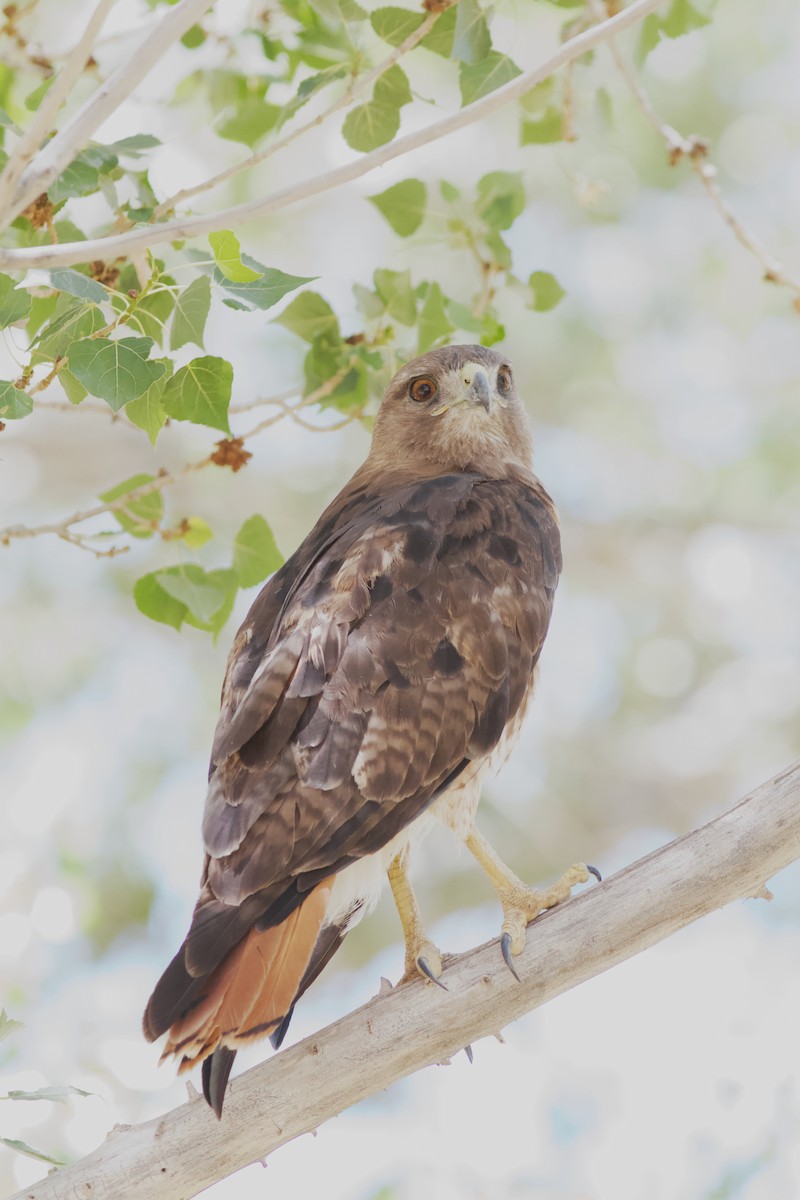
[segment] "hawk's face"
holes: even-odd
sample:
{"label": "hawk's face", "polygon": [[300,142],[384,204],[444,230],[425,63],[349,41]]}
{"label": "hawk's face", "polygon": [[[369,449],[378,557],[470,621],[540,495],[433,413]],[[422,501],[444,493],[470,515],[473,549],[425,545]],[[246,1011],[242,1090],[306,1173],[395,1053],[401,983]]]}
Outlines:
{"label": "hawk's face", "polygon": [[486,347],[458,345],[435,350],[411,362],[401,369],[390,384],[376,422],[371,457],[389,470],[398,456],[398,446],[407,462],[409,454],[421,471],[441,473],[476,468],[491,474],[502,473],[510,463],[530,466],[531,443],[526,417],[516,393],[511,367],[506,357]]}

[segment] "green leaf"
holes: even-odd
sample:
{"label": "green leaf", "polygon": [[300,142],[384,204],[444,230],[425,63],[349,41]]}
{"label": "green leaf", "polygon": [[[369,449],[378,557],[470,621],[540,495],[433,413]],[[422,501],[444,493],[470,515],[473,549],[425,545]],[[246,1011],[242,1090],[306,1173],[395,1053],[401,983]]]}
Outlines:
{"label": "green leaf", "polygon": [[75,342],[68,349],[68,367],[90,394],[105,400],[115,412],[144,393],[153,382],[165,373],[165,365],[159,361],[148,362],[147,359],[153,346],[153,339],[145,337],[129,337],[118,340],[96,338]]}
{"label": "green leaf", "polygon": [[14,383],[7,381],[0,381],[0,420],[19,419],[26,417],[33,411],[33,401],[24,391],[15,387]]}
{"label": "green leaf", "polygon": [[32,305],[31,295],[23,289],[17,289],[12,278],[0,272],[0,329],[5,328],[25,318],[30,314]]}
{"label": "green leaf", "polygon": [[711,21],[711,17],[700,10],[688,0],[673,0],[672,5],[663,18],[662,29],[665,36],[669,38],[677,38],[695,30],[707,26]]}
{"label": "green leaf", "polygon": [[139,158],[146,151],[161,145],[160,139],[151,134],[134,134],[118,140],[105,146],[105,150],[112,156],[117,156]]}
{"label": "green leaf", "polygon": [[420,313],[418,327],[418,353],[422,354],[438,342],[450,335],[454,328],[446,313],[442,291],[439,283],[431,283],[428,288]]}
{"label": "green leaf", "polygon": [[521,126],[520,145],[535,144],[546,144],[560,141],[563,137],[563,115],[560,109],[550,106],[539,119],[523,119]]}
{"label": "green leaf", "polygon": [[217,134],[223,138],[244,144],[252,148],[271,130],[275,128],[282,113],[282,107],[268,102],[261,95],[248,96],[226,115],[216,128]]}
{"label": "green leaf", "polygon": [[413,98],[407,76],[400,66],[394,65],[382,74],[376,81],[373,92],[373,98],[376,103],[390,105],[399,108],[412,102]]}
{"label": "green leaf", "polygon": [[193,516],[186,519],[185,526],[185,531],[182,535],[183,542],[189,549],[199,549],[213,538],[213,531],[205,520],[197,516]]}
{"label": "green leaf", "polygon": [[58,374],[58,381],[61,385],[69,402],[74,405],[81,403],[87,396],[87,391],[67,367],[60,367]]}
{"label": "green leaf", "polygon": [[230,569],[218,569],[206,573],[206,582],[212,587],[222,590],[224,597],[223,603],[208,621],[203,621],[189,609],[185,619],[188,625],[212,633],[215,639],[227,621],[232,611],[238,590],[238,580],[234,571]]}
{"label": "green leaf", "polygon": [[[316,277],[300,277],[287,274],[277,269],[265,267],[247,254],[241,254],[242,263],[259,273],[260,278],[248,283],[235,283],[227,279],[218,268],[214,268],[214,278],[226,291],[243,303],[248,310],[258,309],[265,310],[270,308],[290,292],[305,284],[313,281]],[[242,305],[234,305],[229,301],[224,302],[234,308]]]}
{"label": "green leaf", "polygon": [[178,293],[175,302],[175,309],[172,322],[170,346],[173,351],[188,343],[194,343],[203,349],[203,334],[210,307],[211,295],[210,282],[207,276],[198,276],[188,286]]}
{"label": "green leaf", "polygon": [[73,161],[49,188],[47,194],[52,204],[56,205],[69,198],[86,195],[97,191],[100,185],[100,174],[98,168],[94,166],[79,157]]}
{"label": "green leaf", "polygon": [[351,147],[362,152],[371,150],[392,140],[400,126],[400,108],[411,102],[412,97],[407,77],[402,69],[396,64],[378,78],[374,87],[372,100],[356,107],[348,113],[342,127],[343,136]]}
{"label": "green leaf", "polygon": [[53,316],[60,298],[57,293],[51,293],[46,296],[31,296],[31,307],[30,316],[26,325],[26,332],[31,342],[45,323]]}
{"label": "green leaf", "polygon": [[528,281],[528,285],[532,293],[532,300],[530,306],[534,311],[543,312],[549,311],[556,307],[566,293],[552,273],[541,271],[536,271],[531,274]]}
{"label": "green leaf", "polygon": [[226,593],[224,588],[209,580],[206,572],[200,566],[186,563],[177,568],[173,568],[157,573],[156,580],[165,592],[176,601],[184,605],[190,614],[203,624],[208,624],[226,601]]}
{"label": "green leaf", "polygon": [[24,1027],[23,1023],[9,1017],[4,1008],[0,1012],[0,1042],[12,1035],[19,1029]]}
{"label": "green leaf", "polygon": [[485,235],[484,240],[494,265],[503,270],[510,270],[512,263],[512,257],[510,249],[503,239],[499,231],[495,229],[492,229]]}
{"label": "green leaf", "polygon": [[355,107],[348,112],[342,126],[342,135],[352,148],[361,152],[368,152],[391,141],[398,131],[400,124],[400,113],[398,107],[388,104],[380,104],[373,100]]}
{"label": "green leaf", "polygon": [[27,109],[32,112],[37,111],[42,100],[54,82],[57,75],[54,74],[47,77],[31,92],[26,97],[24,102]]}
{"label": "green leaf", "polygon": [[239,241],[230,229],[209,234],[209,241],[217,267],[227,280],[237,283],[247,283],[260,279],[262,273],[242,263]]}
{"label": "green leaf", "polygon": [[[128,328],[135,328],[145,336],[149,336],[160,346],[164,345],[166,338],[166,324],[175,306],[175,300],[173,292],[163,287],[132,303],[132,311]],[[163,282],[172,286],[175,281],[169,276],[162,276]]]}
{"label": "green leaf", "polygon": [[390,6],[377,9],[370,14],[370,19],[374,32],[382,39],[392,46],[397,47],[408,37],[419,28],[425,19],[424,15],[399,7]]}
{"label": "green leaf", "polygon": [[252,586],[262,581],[281,566],[285,561],[276,544],[271,528],[263,517],[257,514],[244,521],[236,536],[233,549],[233,569],[236,574],[239,585],[244,588]]}
{"label": "green leaf", "polygon": [[298,86],[295,96],[290,99],[288,103],[282,106],[275,128],[279,129],[301,109],[318,90],[337,80],[344,78],[347,74],[346,67],[335,64],[303,80]]}
{"label": "green leaf", "polygon": [[17,1152],[31,1158],[57,1166],[64,1166],[64,1160],[58,1159],[36,1150],[21,1140],[0,1137],[0,1143]]}
{"label": "green leaf", "polygon": [[419,44],[426,49],[446,58],[450,58],[453,49],[457,14],[457,6],[453,5],[439,16],[432,30]]}
{"label": "green leaf", "polygon": [[491,50],[491,38],[486,20],[478,0],[461,0],[457,5],[454,38],[450,56],[467,64],[474,65],[484,60]]}
{"label": "green leaf", "polygon": [[40,330],[33,354],[34,362],[51,361],[64,356],[72,344],[99,331],[106,323],[102,313],[97,306],[80,302],[66,295],[62,295],[58,299],[54,315],[46,326]]}
{"label": "green leaf", "polygon": [[295,298],[275,321],[296,334],[309,343],[322,334],[338,342],[340,338],[339,322],[329,303],[320,295],[312,291],[308,291]]}
{"label": "green leaf", "polygon": [[463,107],[470,104],[509,82],[522,73],[511,58],[493,50],[484,59],[473,65],[461,62],[459,69],[459,79]]}
{"label": "green leaf", "polygon": [[160,584],[157,577],[160,573],[153,572],[139,578],[134,584],[133,595],[135,603],[140,612],[151,619],[171,626],[179,630],[188,612],[185,604],[174,599]]}
{"label": "green leaf", "polygon": [[206,356],[193,359],[167,382],[162,398],[163,408],[170,417],[203,425],[229,433],[228,410],[231,396],[233,369],[231,363],[219,357]]}
{"label": "green leaf", "polygon": [[487,174],[480,179],[477,185],[477,212],[488,225],[497,230],[508,229],[525,208],[525,194],[521,174],[516,172],[495,171]]}
{"label": "green leaf", "polygon": [[[167,415],[163,405],[163,392],[174,368],[171,359],[164,358],[159,360],[165,367],[165,372],[159,379],[155,380],[145,392],[126,406],[126,415],[131,422],[146,432],[152,445],[155,446],[158,435],[167,420]],[[65,374],[61,370],[59,379]]]}
{"label": "green leaf", "polygon": [[[150,538],[164,516],[164,499],[161,491],[153,491],[139,498],[131,500],[124,509],[116,509],[111,514],[125,531],[137,538]],[[154,476],[146,474],[138,474],[100,494],[99,499],[105,503],[110,503],[153,481]]]}
{"label": "green leaf", "polygon": [[21,1090],[13,1090],[7,1093],[9,1099],[17,1101],[38,1101],[43,1100],[60,1103],[67,1103],[70,1097],[74,1095],[88,1097],[94,1094],[73,1086],[65,1085],[63,1086],[47,1086],[32,1092]]}
{"label": "green leaf", "polygon": [[481,344],[485,346],[490,346],[504,339],[506,335],[506,331],[504,327],[491,312],[487,312],[484,316],[482,322],[482,327],[480,339]]}
{"label": "green leaf", "polygon": [[454,203],[459,199],[461,194],[459,189],[454,185],[448,181],[442,180],[439,185],[441,194],[447,203]]}
{"label": "green leaf", "polygon": [[387,269],[376,269],[373,276],[377,293],[383,301],[387,311],[397,320],[406,325],[414,325],[416,321],[416,301],[410,279],[410,271],[397,272]]}
{"label": "green leaf", "polygon": [[48,272],[52,287],[60,291],[92,302],[103,303],[109,299],[109,294],[103,286],[91,277],[69,268],[61,268]]}
{"label": "green leaf", "polygon": [[448,297],[445,302],[447,315],[457,328],[466,332],[480,334],[483,329],[483,320],[475,316],[468,307]]}
{"label": "green leaf", "polygon": [[425,215],[427,197],[425,184],[417,179],[407,179],[376,195],[369,197],[370,201],[377,207],[395,232],[404,237],[413,234],[420,227]]}

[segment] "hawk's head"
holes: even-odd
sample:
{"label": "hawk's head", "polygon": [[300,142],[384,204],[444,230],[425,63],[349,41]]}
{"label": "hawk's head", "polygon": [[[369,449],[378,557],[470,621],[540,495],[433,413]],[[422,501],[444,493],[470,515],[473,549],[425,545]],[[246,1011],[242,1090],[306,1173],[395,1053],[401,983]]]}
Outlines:
{"label": "hawk's head", "polygon": [[376,421],[370,458],[374,466],[384,472],[396,470],[436,474],[475,469],[492,476],[503,475],[511,464],[530,467],[531,443],[527,420],[515,389],[512,371],[506,356],[479,345],[457,345],[434,350],[402,367],[389,385]]}

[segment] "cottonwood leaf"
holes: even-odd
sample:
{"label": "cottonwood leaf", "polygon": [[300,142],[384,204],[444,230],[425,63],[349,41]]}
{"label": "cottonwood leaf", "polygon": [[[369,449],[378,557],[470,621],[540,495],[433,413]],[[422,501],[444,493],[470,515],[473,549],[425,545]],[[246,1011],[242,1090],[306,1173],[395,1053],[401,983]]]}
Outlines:
{"label": "cottonwood leaf", "polygon": [[376,34],[393,47],[397,47],[418,28],[424,21],[424,16],[404,8],[388,6],[377,9],[370,14],[370,21]]}
{"label": "cottonwood leaf", "polygon": [[30,294],[25,289],[17,289],[14,280],[5,274],[0,273],[0,329],[5,328],[27,317],[31,313],[32,301]]}
{"label": "cottonwood leaf", "polygon": [[361,152],[368,152],[390,142],[396,134],[400,125],[400,112],[398,106],[373,100],[353,108],[348,113],[342,126],[343,137],[352,148]]}
{"label": "cottonwood leaf", "polygon": [[509,82],[522,73],[511,58],[492,49],[486,57],[476,64],[461,63],[459,69],[459,79],[463,107],[470,104]]}
{"label": "cottonwood leaf", "polygon": [[486,223],[496,230],[504,230],[509,228],[525,208],[525,193],[521,174],[515,172],[495,171],[483,176],[477,183],[477,211]]}
{"label": "cottonwood leaf", "polygon": [[7,1094],[9,1099],[19,1101],[38,1101],[42,1100],[60,1103],[67,1103],[70,1096],[77,1095],[85,1098],[94,1094],[70,1085],[63,1086],[46,1086],[35,1091],[13,1090]]}
{"label": "cottonwood leaf", "polygon": [[549,311],[556,307],[566,293],[552,273],[541,271],[531,273],[527,284],[531,290],[532,298],[530,306],[534,311],[545,312]]}
{"label": "cottonwood leaf", "polygon": [[460,0],[457,6],[451,57],[471,65],[481,62],[491,51],[491,37],[485,17],[477,0]]}
{"label": "cottonwood leaf", "polygon": [[373,277],[377,293],[383,301],[388,312],[397,320],[406,325],[413,325],[416,320],[416,300],[411,283],[409,271],[398,272],[383,268],[375,269]]}
{"label": "cottonwood leaf", "polygon": [[173,351],[188,343],[194,343],[203,349],[203,334],[210,307],[211,297],[210,282],[207,276],[199,276],[177,294],[172,322],[170,346]]}
{"label": "cottonwood leaf", "polygon": [[534,119],[523,119],[521,126],[520,139],[520,145],[533,144],[547,144],[563,140],[563,114],[561,110],[552,106],[547,108],[541,117]]}
{"label": "cottonwood leaf", "polygon": [[418,330],[418,353],[422,354],[429,349],[436,343],[450,334],[454,327],[448,317],[445,309],[443,294],[439,283],[432,283],[428,287],[419,317]]}
{"label": "cottonwood leaf", "polygon": [[48,272],[52,287],[76,297],[94,302],[101,303],[109,299],[108,292],[100,283],[88,276],[69,268],[60,268]]}
{"label": "cottonwood leaf", "polygon": [[408,179],[396,184],[379,194],[369,197],[370,202],[375,205],[389,223],[393,230],[401,236],[410,236],[420,227],[425,215],[427,196],[425,184],[417,179]]}
{"label": "cottonwood leaf", "polygon": [[165,373],[166,368],[161,361],[148,362],[147,358],[153,346],[153,339],[145,337],[131,337],[116,340],[101,338],[88,339],[73,343],[68,349],[67,356],[70,370],[90,394],[105,400],[115,412],[144,393],[151,384]]}
{"label": "cottonwood leaf", "polygon": [[134,584],[133,593],[134,602],[141,613],[151,619],[179,630],[188,612],[186,605],[174,599],[160,584],[157,577],[159,573],[153,572],[139,578]]}
{"label": "cottonwood leaf", "polygon": [[204,624],[208,623],[224,604],[226,597],[226,590],[214,582],[209,581],[207,573],[200,567],[194,564],[184,564],[180,567],[157,573],[157,581],[167,594],[187,608],[188,613]]}
{"label": "cottonwood leaf", "polygon": [[33,401],[23,390],[19,389],[10,381],[0,381],[0,420],[19,419],[29,416],[33,409]]}
{"label": "cottonwood leaf", "polygon": [[4,1008],[0,1012],[0,1042],[10,1036],[19,1029],[24,1027],[23,1023],[8,1016]]}
{"label": "cottonwood leaf", "polygon": [[[158,379],[139,397],[126,406],[126,416],[137,426],[146,432],[152,445],[155,446],[158,434],[166,422],[167,414],[163,405],[163,393],[173,371],[173,362],[169,359],[164,358],[157,360],[165,365],[165,373]],[[61,371],[58,378],[62,378],[65,372]]]}
{"label": "cottonwood leaf", "polygon": [[171,417],[211,427],[229,433],[228,410],[231,396],[233,368],[230,362],[218,357],[206,356],[193,359],[176,373],[166,384],[162,398],[164,410]]}
{"label": "cottonwood leaf", "polygon": [[54,315],[48,323],[40,331],[34,349],[33,356],[34,362],[51,361],[64,356],[72,344],[90,336],[103,328],[106,323],[104,316],[95,304],[85,304],[67,295],[62,295],[58,299]]}
{"label": "cottonwood leaf", "polygon": [[231,230],[225,230],[209,234],[209,240],[217,267],[227,280],[237,283],[247,283],[260,279],[262,273],[243,263],[241,258],[240,243]]}
{"label": "cottonwood leaf", "polygon": [[36,1150],[22,1140],[0,1137],[0,1143],[19,1153],[31,1158],[57,1166],[63,1166],[65,1161]]}
{"label": "cottonwood leaf", "polygon": [[[149,538],[160,523],[164,513],[164,499],[161,491],[154,491],[130,501],[123,510],[119,509],[113,510],[111,514],[125,531],[137,538]],[[148,474],[138,474],[100,494],[99,499],[105,503],[110,503],[121,498],[153,481],[154,477]]]}
{"label": "cottonwood leaf", "polygon": [[283,565],[284,558],[277,546],[272,530],[266,520],[261,515],[257,514],[244,521],[236,536],[233,549],[233,567],[240,587],[250,587],[260,582]]}
{"label": "cottonwood leaf", "polygon": [[308,290],[294,299],[281,314],[274,320],[310,343],[319,335],[328,335],[336,341],[340,340],[339,324],[336,316],[328,302],[320,294]]}
{"label": "cottonwood leaf", "polygon": [[100,174],[98,168],[81,158],[77,158],[73,161],[48,189],[47,194],[52,204],[56,205],[69,198],[81,196],[97,191],[100,185]]}
{"label": "cottonwood leaf", "polygon": [[344,78],[347,74],[346,67],[334,64],[303,80],[299,85],[295,94],[288,103],[282,106],[275,127],[277,131],[300,110],[318,90],[337,80]]}
{"label": "cottonwood leaf", "polygon": [[290,292],[305,284],[313,281],[316,277],[300,277],[291,275],[274,268],[268,268],[246,254],[242,254],[241,258],[244,265],[259,273],[260,278],[248,283],[236,283],[225,278],[218,267],[214,267],[214,278],[236,301],[225,300],[224,303],[232,307],[265,310],[270,308]]}
{"label": "cottonwood leaf", "polygon": [[207,543],[213,536],[213,531],[204,518],[193,516],[186,519],[182,540],[189,549],[198,549]]}

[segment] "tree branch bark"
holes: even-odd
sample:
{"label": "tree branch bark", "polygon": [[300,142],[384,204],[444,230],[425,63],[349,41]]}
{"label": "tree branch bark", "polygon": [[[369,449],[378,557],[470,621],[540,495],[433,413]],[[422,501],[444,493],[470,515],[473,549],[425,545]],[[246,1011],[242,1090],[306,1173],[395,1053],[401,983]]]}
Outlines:
{"label": "tree branch bark", "polygon": [[543,63],[466,107],[415,132],[395,140],[340,167],[309,178],[272,194],[254,199],[211,214],[178,218],[153,226],[75,243],[0,251],[0,269],[21,270],[34,267],[48,268],[108,258],[176,239],[195,237],[265,216],[364,176],[386,163],[451,134],[519,99],[561,67],[634,24],[663,4],[666,0],[636,0],[616,15],[570,39]]}
{"label": "tree branch bark", "polygon": [[23,171],[7,202],[0,210],[0,226],[24,209],[57,178],[103,122],[119,107],[175,42],[179,40],[212,4],[214,0],[179,0],[158,25],[87,101],[68,123],[39,153],[27,169]]}
{"label": "tree branch bark", "polygon": [[65,1200],[80,1196],[126,1200],[187,1200],[216,1182],[403,1077],[450,1056],[569,989],[636,954],[693,921],[739,898],[767,895],[765,881],[800,857],[800,760],[709,824],[676,840],[563,905],[538,917],[529,933],[526,948],[516,963],[522,982],[516,982],[503,964],[497,940],[445,962],[446,992],[419,981],[386,991],[339,1021],[234,1080],[221,1124],[199,1098],[142,1125],[121,1128],[85,1159],[18,1193],[12,1200]]}

